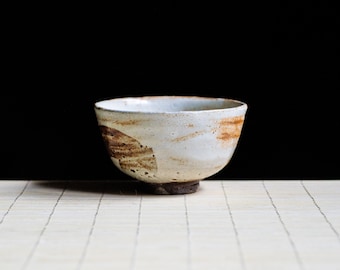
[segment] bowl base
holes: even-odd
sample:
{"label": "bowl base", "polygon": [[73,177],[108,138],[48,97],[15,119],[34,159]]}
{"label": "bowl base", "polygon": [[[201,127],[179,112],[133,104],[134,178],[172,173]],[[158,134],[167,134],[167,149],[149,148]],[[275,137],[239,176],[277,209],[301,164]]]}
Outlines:
{"label": "bowl base", "polygon": [[163,195],[171,195],[184,194],[188,194],[193,193],[197,191],[199,186],[199,181],[192,181],[188,182],[180,182],[160,183],[143,183],[145,188],[149,193]]}

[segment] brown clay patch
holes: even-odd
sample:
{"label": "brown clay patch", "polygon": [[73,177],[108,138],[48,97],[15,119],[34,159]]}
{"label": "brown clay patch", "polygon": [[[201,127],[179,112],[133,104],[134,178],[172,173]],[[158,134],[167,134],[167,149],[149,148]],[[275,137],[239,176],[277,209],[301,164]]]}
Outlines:
{"label": "brown clay patch", "polygon": [[139,143],[139,141],[128,135],[118,130],[104,126],[100,126],[101,133],[105,143],[110,156],[118,160],[120,165],[122,169],[129,170],[135,172],[155,173],[157,170],[156,158],[155,157],[152,148],[143,145]]}
{"label": "brown clay patch", "polygon": [[240,136],[244,120],[244,116],[237,116],[239,117],[228,118],[222,119],[219,123],[218,135],[217,138],[223,141],[229,141],[234,139],[238,139]]}

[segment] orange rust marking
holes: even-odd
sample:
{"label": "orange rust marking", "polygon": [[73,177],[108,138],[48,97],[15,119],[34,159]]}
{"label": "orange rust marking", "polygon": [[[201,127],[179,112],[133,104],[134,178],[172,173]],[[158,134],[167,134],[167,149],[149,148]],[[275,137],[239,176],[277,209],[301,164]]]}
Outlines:
{"label": "orange rust marking", "polygon": [[113,122],[114,124],[123,125],[121,126],[130,125],[134,125],[138,123],[140,121],[138,120],[132,120],[134,119],[122,121],[118,120],[113,121],[112,119],[108,118],[100,118],[101,121],[106,122]]}
{"label": "orange rust marking", "polygon": [[187,160],[185,159],[173,157],[168,158],[172,160],[174,160],[172,161],[179,163],[177,164],[182,164],[182,165],[187,163]]}
{"label": "orange rust marking", "polygon": [[125,121],[115,121],[116,124],[124,126],[125,125],[134,125],[138,123],[140,121],[138,120],[127,120]]}
{"label": "orange rust marking", "polygon": [[172,141],[177,142],[185,141],[186,140],[200,135],[205,133],[207,131],[197,131],[192,133],[179,137],[178,137],[172,140]]}
{"label": "orange rust marking", "polygon": [[222,119],[219,123],[218,135],[217,138],[223,141],[228,141],[234,139],[238,139],[240,136],[242,128],[244,121],[244,116],[237,116],[239,117],[228,118]]}
{"label": "orange rust marking", "polygon": [[100,126],[101,133],[105,143],[110,156],[118,159],[120,165],[122,169],[127,169],[135,172],[140,171],[146,171],[149,173],[155,173],[157,170],[156,158],[155,157],[152,148],[143,145],[139,143],[139,141],[128,135],[118,130],[104,126]]}

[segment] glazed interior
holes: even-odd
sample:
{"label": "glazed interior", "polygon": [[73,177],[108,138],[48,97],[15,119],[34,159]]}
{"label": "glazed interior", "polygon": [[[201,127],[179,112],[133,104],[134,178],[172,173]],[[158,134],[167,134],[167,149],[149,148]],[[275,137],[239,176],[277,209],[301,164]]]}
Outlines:
{"label": "glazed interior", "polygon": [[96,108],[113,111],[136,112],[171,112],[192,111],[213,110],[217,110],[240,107],[241,106],[246,106],[245,103],[236,100],[228,99],[207,97],[189,96],[147,96],[143,97],[134,97],[116,98],[99,101],[95,103]]}

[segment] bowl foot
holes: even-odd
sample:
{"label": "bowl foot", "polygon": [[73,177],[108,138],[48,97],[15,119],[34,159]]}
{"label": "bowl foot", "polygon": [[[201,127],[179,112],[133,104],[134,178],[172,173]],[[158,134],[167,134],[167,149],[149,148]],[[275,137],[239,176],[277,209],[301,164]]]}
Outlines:
{"label": "bowl foot", "polygon": [[144,183],[144,186],[146,190],[150,193],[162,195],[169,195],[184,194],[188,194],[193,193],[197,191],[199,186],[199,181],[192,181],[188,182],[181,182],[161,183],[155,183],[157,184],[149,183]]}

